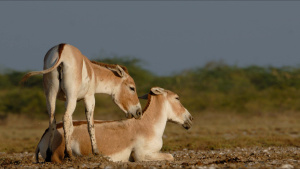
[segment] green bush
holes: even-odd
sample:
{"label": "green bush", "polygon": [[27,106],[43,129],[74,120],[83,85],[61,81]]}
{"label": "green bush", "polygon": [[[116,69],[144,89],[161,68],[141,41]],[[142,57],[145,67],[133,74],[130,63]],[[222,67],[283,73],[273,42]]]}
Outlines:
{"label": "green bush", "polygon": [[[96,61],[98,61],[126,66],[136,83],[138,95],[142,95],[148,92],[151,87],[156,86],[171,90],[179,94],[182,102],[185,107],[192,112],[207,111],[233,112],[242,113],[256,113],[273,112],[300,111],[300,104],[298,104],[300,97],[300,68],[292,67],[284,67],[280,68],[252,66],[246,67],[229,66],[221,62],[211,62],[203,67],[186,70],[182,72],[168,76],[158,76],[143,68],[141,60],[131,57],[113,57],[111,58],[104,58]],[[5,74],[0,74],[0,117],[4,117],[9,113],[21,114],[21,113],[40,118],[47,117],[45,97],[42,88],[42,76],[32,76],[21,89],[19,86],[19,81],[26,72],[18,72],[12,71]],[[98,111],[102,112],[119,110],[111,100],[106,97],[96,97],[96,107],[95,114]],[[64,102],[57,102],[56,110],[56,114],[64,112]],[[83,114],[83,104],[78,104],[76,112]]]}
{"label": "green bush", "polygon": [[42,90],[35,88],[30,89],[18,88],[14,88],[6,93],[6,94],[1,96],[0,109],[1,115],[5,117],[10,113],[15,114],[20,114],[22,113],[27,115],[30,117],[47,117],[46,107],[46,103],[44,94]]}

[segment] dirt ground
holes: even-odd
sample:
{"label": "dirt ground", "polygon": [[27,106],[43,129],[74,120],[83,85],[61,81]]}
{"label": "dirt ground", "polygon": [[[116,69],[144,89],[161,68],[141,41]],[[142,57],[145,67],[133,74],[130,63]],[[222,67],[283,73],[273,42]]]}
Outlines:
{"label": "dirt ground", "polygon": [[88,157],[77,157],[75,161],[66,161],[62,164],[44,163],[34,164],[34,153],[14,153],[10,154],[4,153],[0,153],[0,167],[3,168],[107,168],[105,169],[114,168],[171,168],[211,168],[209,169],[218,168],[300,168],[300,148],[292,147],[270,147],[266,148],[255,147],[251,148],[238,148],[232,149],[210,150],[189,150],[185,149],[180,151],[169,151],[175,157],[175,161],[170,162],[166,161],[156,162],[130,162],[126,163],[118,162],[116,163],[108,161],[102,157],[86,156]]}
{"label": "dirt ground", "polygon": [[[194,113],[194,126],[189,130],[185,130],[180,126],[175,124],[169,123],[165,131],[163,138],[164,145],[161,151],[170,153],[175,157],[175,161],[171,162],[143,162],[115,163],[107,161],[104,158],[91,156],[85,157],[78,157],[73,161],[66,161],[62,164],[44,163],[34,164],[34,151],[41,137],[48,125],[48,120],[41,121],[25,118],[21,116],[11,116],[7,120],[0,123],[0,168],[107,168],[178,168],[283,168],[300,168],[300,112],[293,112],[262,114],[240,114],[217,112],[202,112],[200,113]],[[113,119],[111,116],[106,119]]]}

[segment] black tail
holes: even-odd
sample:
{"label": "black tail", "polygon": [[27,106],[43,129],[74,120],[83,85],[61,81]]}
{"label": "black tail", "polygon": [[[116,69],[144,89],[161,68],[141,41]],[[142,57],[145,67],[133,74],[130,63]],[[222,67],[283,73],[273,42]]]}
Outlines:
{"label": "black tail", "polygon": [[46,157],[45,161],[47,162],[51,162],[52,152],[50,148],[51,147],[48,147],[46,153]]}

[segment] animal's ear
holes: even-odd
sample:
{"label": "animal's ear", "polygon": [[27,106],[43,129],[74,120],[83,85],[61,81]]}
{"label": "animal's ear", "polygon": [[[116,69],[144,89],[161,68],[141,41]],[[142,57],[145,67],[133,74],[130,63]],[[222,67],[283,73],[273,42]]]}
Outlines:
{"label": "animal's ear", "polygon": [[125,72],[118,64],[116,67],[116,71],[117,73],[120,77],[124,77],[125,73]]}
{"label": "animal's ear", "polygon": [[121,66],[117,65],[116,64],[116,68],[109,68],[110,70],[115,72],[118,76],[123,77],[125,76],[125,72]]}
{"label": "animal's ear", "polygon": [[148,94],[144,94],[146,95],[140,96],[138,98],[147,100],[148,98]]}
{"label": "animal's ear", "polygon": [[151,92],[157,95],[163,94],[165,92],[163,88],[157,87],[153,87],[152,89],[151,87]]}

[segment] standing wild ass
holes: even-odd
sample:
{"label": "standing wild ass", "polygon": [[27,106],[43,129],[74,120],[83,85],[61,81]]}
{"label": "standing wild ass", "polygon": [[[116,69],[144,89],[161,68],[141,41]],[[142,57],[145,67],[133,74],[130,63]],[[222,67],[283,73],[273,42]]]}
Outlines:
{"label": "standing wild ass", "polygon": [[[170,91],[157,87],[153,87],[148,95],[143,96],[143,98],[148,98],[148,103],[143,111],[143,115],[140,120],[131,119],[116,121],[95,121],[96,135],[98,146],[98,148],[102,154],[108,157],[113,161],[142,161],[165,160],[173,160],[174,158],[171,154],[159,152],[163,144],[162,137],[167,121],[175,122],[181,125],[186,129],[189,129],[192,125],[192,116],[183,106],[180,102],[178,95]],[[49,129],[46,130],[37,147],[35,153],[37,163],[39,151],[44,159],[50,158],[52,162],[56,162],[60,163],[63,159],[64,155],[64,140],[63,136],[62,123],[58,123],[54,136],[53,147],[53,153],[51,157],[48,157],[46,151],[50,135]],[[71,141],[73,153],[77,155],[87,155],[92,153],[90,141],[87,141],[88,135],[86,129],[86,121],[74,121],[74,130]]]}
{"label": "standing wild ass", "polygon": [[[85,104],[85,111],[88,124],[88,131],[92,147],[92,152],[95,154],[99,154],[95,137],[94,120],[93,118],[95,103],[94,93],[103,93],[111,95],[115,103],[126,113],[126,117],[130,118],[133,116],[139,119],[142,115],[141,107],[137,96],[135,83],[125,67],[121,67],[118,65],[110,65],[91,61],[86,57],[74,46],[67,44],[60,44],[50,49],[46,54],[44,60],[44,70],[40,71],[30,72],[24,76],[21,82],[23,82],[32,75],[43,74],[43,79],[44,91],[46,96],[47,108],[49,116],[49,142],[47,152],[48,156],[52,154],[51,146],[53,139],[53,134],[56,129],[55,108],[56,99],[65,100],[66,111],[63,117],[63,125],[66,150],[66,157],[72,158],[71,137],[73,130],[72,115],[75,109],[77,101],[83,99]],[[48,161],[51,159],[45,159]]]}

